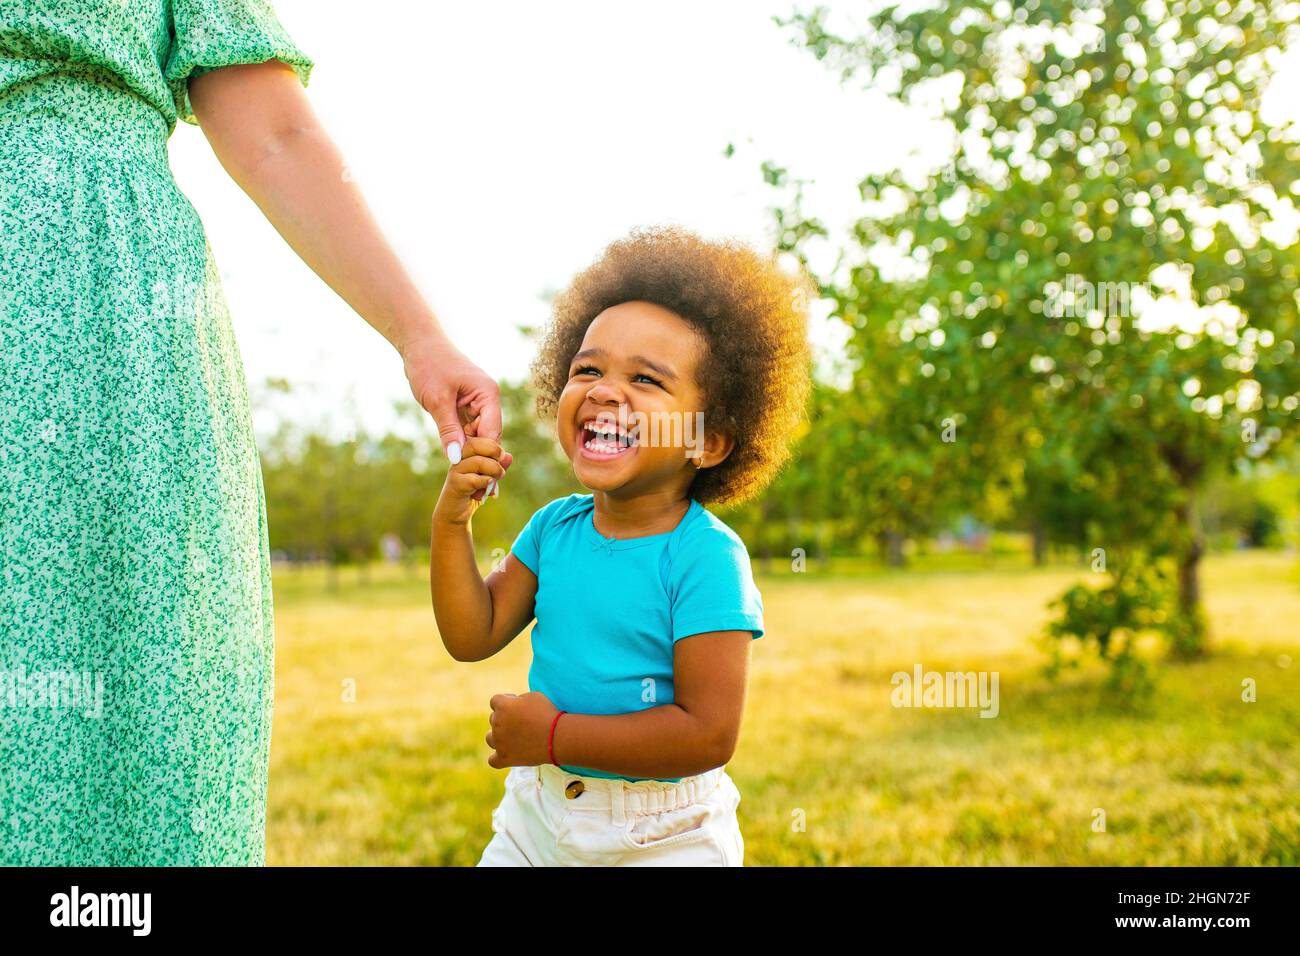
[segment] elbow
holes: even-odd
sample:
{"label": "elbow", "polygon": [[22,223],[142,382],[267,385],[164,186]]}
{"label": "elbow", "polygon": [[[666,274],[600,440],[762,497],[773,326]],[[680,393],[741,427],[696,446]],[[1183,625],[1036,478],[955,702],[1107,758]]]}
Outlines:
{"label": "elbow", "polygon": [[285,162],[299,162],[302,150],[322,141],[323,130],[314,124],[295,122],[284,122],[267,125],[255,132],[217,148],[218,159],[233,179],[245,189],[253,188],[272,177],[285,175],[281,168]]}
{"label": "elbow", "polygon": [[474,653],[472,642],[468,641],[457,635],[441,631],[442,642],[449,655],[454,661],[462,663],[472,662],[483,659],[480,655]]}
{"label": "elbow", "polygon": [[456,645],[448,644],[444,642],[449,654],[454,661],[461,663],[470,663],[484,660],[485,656],[480,652],[473,651]]}
{"label": "elbow", "polygon": [[440,640],[448,654],[454,661],[464,663],[482,660],[487,656],[483,652],[489,636],[463,626],[456,621],[457,616],[444,606],[440,614],[440,602],[435,594],[433,601],[435,625]]}
{"label": "elbow", "polygon": [[735,728],[724,727],[720,728],[712,728],[707,732],[702,746],[702,750],[706,765],[701,772],[724,766],[732,759],[738,742],[738,734]]}
{"label": "elbow", "polygon": [[457,662],[466,663],[476,662],[485,660],[493,656],[499,648],[499,644],[495,643],[491,634],[483,634],[478,636],[458,635],[450,639],[445,636],[443,642],[450,656]]}
{"label": "elbow", "polygon": [[270,126],[258,137],[248,164],[250,168],[256,170],[287,155],[291,155],[304,144],[312,143],[319,140],[323,131],[315,123],[300,121],[286,120]]}

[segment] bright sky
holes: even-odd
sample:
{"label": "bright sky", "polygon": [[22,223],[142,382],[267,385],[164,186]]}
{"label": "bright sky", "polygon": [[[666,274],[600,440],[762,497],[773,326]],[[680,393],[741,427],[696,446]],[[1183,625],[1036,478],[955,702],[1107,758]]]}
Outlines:
{"label": "bright sky", "polygon": [[[544,291],[560,288],[608,242],[638,224],[675,221],[709,235],[736,235],[770,248],[768,208],[776,196],[761,180],[759,164],[769,158],[816,179],[824,208],[851,210],[857,181],[868,169],[898,161],[920,135],[920,126],[874,97],[842,90],[831,73],[770,20],[792,8],[779,0],[659,0],[655,4],[498,2],[473,4],[372,0],[361,6],[336,0],[278,0],[274,7],[291,35],[317,62],[308,92],[386,230],[457,344],[495,377],[523,377],[532,352],[514,326],[545,323]],[[181,123],[171,141],[174,174],[205,222],[222,275],[252,391],[272,375],[307,387],[295,416],[388,427],[392,399],[409,398],[399,362],[386,343],[307,268],[220,168],[199,129]],[[814,338],[833,343],[834,330],[819,318]],[[722,154],[729,141],[739,149],[731,160]]]}

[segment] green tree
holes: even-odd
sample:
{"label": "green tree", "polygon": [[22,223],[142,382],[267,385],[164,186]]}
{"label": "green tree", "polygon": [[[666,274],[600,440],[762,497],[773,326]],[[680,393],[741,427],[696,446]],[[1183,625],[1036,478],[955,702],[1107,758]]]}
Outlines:
{"label": "green tree", "polygon": [[[864,207],[823,290],[853,331],[850,348],[858,364],[854,387],[880,443],[894,454],[898,477],[912,477],[904,499],[940,475],[962,486],[932,500],[989,502],[997,509],[1006,493],[1107,554],[1105,588],[1072,594],[1069,621],[1085,637],[1088,600],[1117,631],[1162,630],[1181,654],[1199,653],[1204,637],[1198,571],[1202,548],[1197,496],[1208,477],[1240,456],[1266,458],[1295,433],[1300,364],[1296,363],[1298,262],[1292,197],[1300,168],[1294,130],[1271,127],[1261,118],[1261,98],[1297,21],[1296,5],[1277,2],[986,0],[874,7],[861,30],[837,32],[823,7],[780,21],[847,82],[866,82],[908,104],[930,103],[952,132],[953,149],[927,169],[915,166],[865,176],[859,185]],[[827,229],[803,210],[796,182],[770,174],[789,193],[777,221],[783,246],[802,255]],[[1113,617],[1139,579],[1145,595],[1172,590],[1171,611],[1162,618]],[[957,442],[939,442],[940,416],[958,419]],[[881,495],[896,521],[907,522],[907,502]],[[1049,516],[1047,505],[1061,497],[1074,500]]]}

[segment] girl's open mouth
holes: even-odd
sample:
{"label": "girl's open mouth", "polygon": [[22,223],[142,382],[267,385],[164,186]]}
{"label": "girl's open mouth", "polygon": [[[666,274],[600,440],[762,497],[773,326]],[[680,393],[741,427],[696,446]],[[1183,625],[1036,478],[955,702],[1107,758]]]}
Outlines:
{"label": "girl's open mouth", "polygon": [[583,457],[590,460],[605,461],[616,459],[634,453],[636,446],[636,437],[614,422],[594,420],[583,422],[580,433],[580,446]]}

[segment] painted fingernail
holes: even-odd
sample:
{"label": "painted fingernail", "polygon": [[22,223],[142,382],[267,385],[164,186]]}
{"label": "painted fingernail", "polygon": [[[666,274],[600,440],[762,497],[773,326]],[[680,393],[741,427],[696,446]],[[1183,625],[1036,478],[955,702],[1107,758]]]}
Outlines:
{"label": "painted fingernail", "polygon": [[461,442],[452,442],[446,447],[446,452],[449,462],[453,465],[458,464],[461,460]]}

